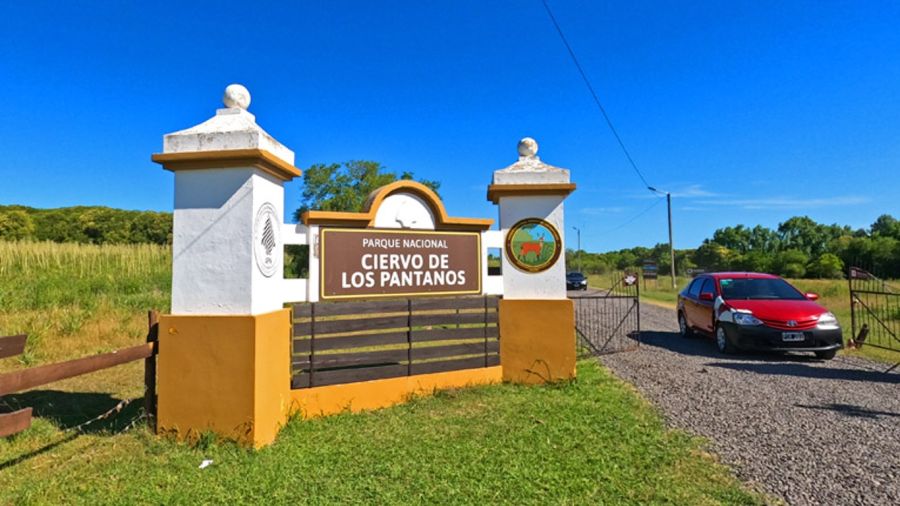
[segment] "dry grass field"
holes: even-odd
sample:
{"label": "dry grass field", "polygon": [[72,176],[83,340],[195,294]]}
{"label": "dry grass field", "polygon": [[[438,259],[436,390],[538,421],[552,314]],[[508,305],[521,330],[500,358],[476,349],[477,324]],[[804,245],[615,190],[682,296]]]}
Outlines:
{"label": "dry grass field", "polygon": [[[140,342],[146,334],[146,312],[151,309],[167,311],[169,307],[171,266],[170,247],[151,245],[124,245],[102,246],[67,243],[0,242],[0,335],[27,333],[29,337],[25,353],[20,360],[23,364],[30,365],[107,351]],[[9,368],[10,364],[0,362],[0,368]]]}
{"label": "dry grass field", "polygon": [[[0,242],[0,335],[28,334],[25,353],[19,357],[0,360],[0,372],[106,352],[144,342],[147,330],[147,310],[168,311],[171,277],[171,255],[169,247],[152,245],[124,245],[102,246],[69,243],[29,242]],[[143,395],[142,363],[132,363],[55,383],[44,392],[69,391],[98,395],[82,398],[93,402],[82,402],[79,407],[84,413],[96,415],[109,408],[110,398],[137,398]],[[45,423],[44,419],[37,419],[38,431]],[[63,403],[63,397],[55,397],[51,401]]]}

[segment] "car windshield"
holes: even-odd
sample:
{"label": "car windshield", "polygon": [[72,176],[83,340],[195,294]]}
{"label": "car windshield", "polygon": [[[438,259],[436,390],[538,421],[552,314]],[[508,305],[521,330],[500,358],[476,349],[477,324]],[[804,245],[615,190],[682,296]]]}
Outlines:
{"label": "car windshield", "polygon": [[721,288],[722,296],[725,300],[732,299],[757,300],[760,299],[783,300],[805,300],[804,295],[782,279],[738,278],[740,279],[720,279],[719,282]]}
{"label": "car windshield", "polygon": [[582,273],[576,272],[572,272],[566,276],[570,279],[583,279],[584,277]]}

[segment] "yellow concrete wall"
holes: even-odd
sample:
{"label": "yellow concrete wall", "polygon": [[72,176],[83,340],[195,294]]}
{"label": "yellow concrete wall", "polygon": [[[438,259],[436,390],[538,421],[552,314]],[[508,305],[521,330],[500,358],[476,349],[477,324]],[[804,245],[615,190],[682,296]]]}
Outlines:
{"label": "yellow concrete wall", "polygon": [[574,306],[572,300],[517,300],[501,299],[499,303],[500,353],[504,381],[519,383],[536,384],[574,378],[576,373],[576,353],[574,311]]}
{"label": "yellow concrete wall", "polygon": [[271,443],[291,412],[298,412],[304,417],[316,417],[347,411],[355,412],[381,408],[404,402],[413,396],[430,394],[437,390],[495,383],[502,381],[533,384],[575,378],[575,339],[573,302],[569,300],[510,300],[502,299],[499,308],[501,366],[429,374],[294,390],[290,388],[291,350],[291,315],[288,309],[257,316],[161,316],[160,321],[158,375],[158,426],[161,433],[170,433],[181,439],[192,439],[207,430],[258,448]]}
{"label": "yellow concrete wall", "polygon": [[264,445],[274,441],[277,434],[286,421],[290,405],[291,359],[292,323],[290,310],[287,309],[256,318],[256,350],[255,357],[256,379],[254,395],[255,425],[254,442],[256,446]]}
{"label": "yellow concrete wall", "polygon": [[404,402],[413,396],[430,394],[437,390],[501,382],[503,374],[501,366],[421,375],[294,390],[290,388],[291,354],[291,310],[285,310],[254,316],[179,316],[165,315],[160,318],[160,350],[158,362],[158,426],[160,433],[169,433],[180,439],[193,439],[207,430],[257,448],[272,443],[291,412],[298,412],[306,418],[339,413],[347,410],[355,412],[381,408]]}
{"label": "yellow concrete wall", "polygon": [[258,316],[179,316],[165,315],[160,318],[158,373],[158,425],[160,433],[171,433],[182,439],[190,439],[209,429],[225,437],[258,447],[271,442],[284,422],[290,389],[290,310],[286,309]]}
{"label": "yellow concrete wall", "polygon": [[356,412],[381,408],[404,402],[413,396],[431,394],[437,390],[495,383],[500,383],[502,376],[502,366],[427,374],[319,387],[292,390],[293,409],[298,411],[305,418],[323,416],[347,411]]}

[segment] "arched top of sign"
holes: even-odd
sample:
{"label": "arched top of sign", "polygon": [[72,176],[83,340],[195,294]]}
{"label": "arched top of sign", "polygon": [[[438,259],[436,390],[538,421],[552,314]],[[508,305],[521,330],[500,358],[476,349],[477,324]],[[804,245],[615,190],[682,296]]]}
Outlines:
{"label": "arched top of sign", "polygon": [[534,273],[545,271],[555,264],[559,257],[562,247],[560,235],[554,226],[547,221],[537,218],[528,218],[515,223],[510,229],[506,237],[506,255],[510,262],[516,267],[524,271]]}
{"label": "arched top of sign", "polygon": [[442,202],[435,192],[423,184],[414,181],[400,180],[381,187],[373,191],[369,196],[362,212],[357,213],[351,212],[309,211],[303,214],[302,220],[305,225],[323,225],[353,228],[389,228],[480,231],[489,229],[494,221],[489,219],[449,217]]}

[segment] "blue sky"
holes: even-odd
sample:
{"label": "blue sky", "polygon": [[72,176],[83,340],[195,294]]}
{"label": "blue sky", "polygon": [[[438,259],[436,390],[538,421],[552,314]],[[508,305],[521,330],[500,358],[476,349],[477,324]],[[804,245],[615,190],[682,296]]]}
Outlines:
{"label": "blue sky", "polygon": [[[497,218],[496,210],[484,197],[492,171],[514,162],[519,137],[536,137],[544,161],[570,169],[579,188],[566,203],[567,224],[581,227],[583,249],[602,251],[666,241],[665,205],[644,189],[606,127],[539,0],[512,1],[396,2],[101,2],[7,2],[0,25],[0,96],[4,97],[0,127],[0,203],[38,206],[103,205],[133,209],[171,210],[173,176],[150,161],[150,154],[161,151],[162,134],[195,125],[213,115],[226,84],[243,82],[254,96],[250,110],[266,130],[297,153],[297,166],[366,158],[440,182],[449,214]],[[676,247],[694,247],[719,227],[736,224],[775,226],[794,214],[864,228],[883,212],[900,216],[900,6],[895,2],[602,2],[550,0],[550,4],[633,157],[652,185],[672,192]],[[300,181],[287,185],[287,212],[299,205]]]}

